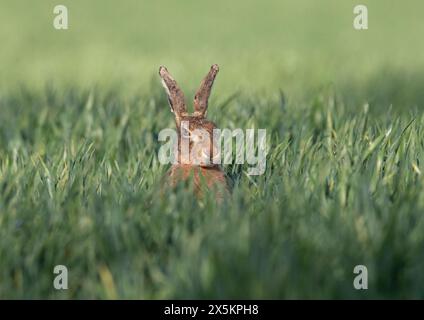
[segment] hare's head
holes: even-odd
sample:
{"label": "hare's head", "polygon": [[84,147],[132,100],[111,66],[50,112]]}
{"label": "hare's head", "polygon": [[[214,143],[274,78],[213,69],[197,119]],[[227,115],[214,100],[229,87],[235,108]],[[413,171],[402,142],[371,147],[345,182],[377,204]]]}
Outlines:
{"label": "hare's head", "polygon": [[171,110],[174,114],[178,133],[178,163],[205,166],[214,166],[214,159],[220,156],[219,150],[214,143],[213,136],[213,130],[217,127],[214,123],[205,119],[208,106],[208,101],[215,78],[219,70],[218,65],[214,64],[202,82],[194,98],[194,112],[191,114],[188,113],[183,92],[165,67],[161,66],[159,70],[159,74],[162,79],[162,83],[167,93]]}

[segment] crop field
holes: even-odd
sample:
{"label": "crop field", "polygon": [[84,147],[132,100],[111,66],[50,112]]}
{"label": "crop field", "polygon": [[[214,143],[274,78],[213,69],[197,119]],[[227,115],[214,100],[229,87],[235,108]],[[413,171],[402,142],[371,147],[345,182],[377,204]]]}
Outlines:
{"label": "crop field", "polygon": [[[56,30],[53,25],[55,1],[0,1],[0,298],[20,299],[323,299],[424,298],[424,82],[423,1],[361,0],[368,8],[369,30],[354,30],[353,25],[355,0],[282,0],[148,1],[60,0],[69,10],[69,30]],[[247,175],[248,164],[227,164],[222,167],[234,186],[232,192],[219,204],[212,193],[199,200],[185,186],[162,193],[163,176],[170,167],[158,162],[159,131],[176,126],[158,75],[159,65],[166,65],[184,91],[189,107],[201,80],[214,62],[221,66],[210,99],[208,118],[224,129],[267,129],[266,171],[260,176]],[[368,271],[368,290],[356,290],[353,285],[356,265],[365,265]],[[67,290],[56,290],[53,285],[56,265],[66,266],[69,277]]]}

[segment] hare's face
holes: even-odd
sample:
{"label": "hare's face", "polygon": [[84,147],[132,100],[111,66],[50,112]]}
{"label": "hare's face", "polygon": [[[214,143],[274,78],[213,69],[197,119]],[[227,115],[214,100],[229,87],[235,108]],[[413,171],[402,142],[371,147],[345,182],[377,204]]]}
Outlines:
{"label": "hare's face", "polygon": [[189,115],[186,108],[185,101],[183,93],[165,67],[161,67],[159,71],[163,85],[168,95],[168,100],[170,104],[171,110],[174,114],[178,131],[178,158],[180,163],[204,166],[213,166],[219,156],[219,149],[214,143],[214,134],[215,124],[205,118],[208,105],[208,100],[215,77],[219,69],[217,65],[213,65],[205,78],[202,82],[194,98],[194,110],[193,114]]}
{"label": "hare's face", "polygon": [[219,150],[217,143],[214,139],[214,130],[216,127],[214,123],[202,117],[190,116],[184,116],[181,120],[178,130],[179,145],[178,146],[178,154],[180,157],[180,163],[203,166],[212,166],[217,163],[217,159],[221,156]]}

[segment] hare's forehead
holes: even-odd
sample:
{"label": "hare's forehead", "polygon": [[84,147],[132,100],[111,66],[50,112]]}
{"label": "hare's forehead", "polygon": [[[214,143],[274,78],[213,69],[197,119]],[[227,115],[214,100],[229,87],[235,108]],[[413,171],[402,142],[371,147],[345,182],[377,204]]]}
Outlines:
{"label": "hare's forehead", "polygon": [[208,131],[213,129],[216,127],[214,123],[203,118],[193,117],[184,117],[181,122],[181,126],[187,129],[193,130],[198,129],[204,129],[208,130]]}

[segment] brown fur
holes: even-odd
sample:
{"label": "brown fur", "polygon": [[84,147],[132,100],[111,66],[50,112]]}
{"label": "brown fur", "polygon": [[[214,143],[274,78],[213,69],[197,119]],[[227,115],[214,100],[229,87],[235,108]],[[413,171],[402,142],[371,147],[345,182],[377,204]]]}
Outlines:
{"label": "brown fur", "polygon": [[202,197],[204,191],[202,187],[202,182],[204,182],[207,189],[214,192],[217,199],[222,199],[225,192],[229,192],[229,188],[227,182],[226,177],[223,171],[218,166],[210,167],[193,166],[191,165],[177,164],[172,166],[168,172],[169,179],[168,182],[171,187],[175,187],[180,181],[188,181],[188,179],[193,179],[194,193],[200,198]]}

